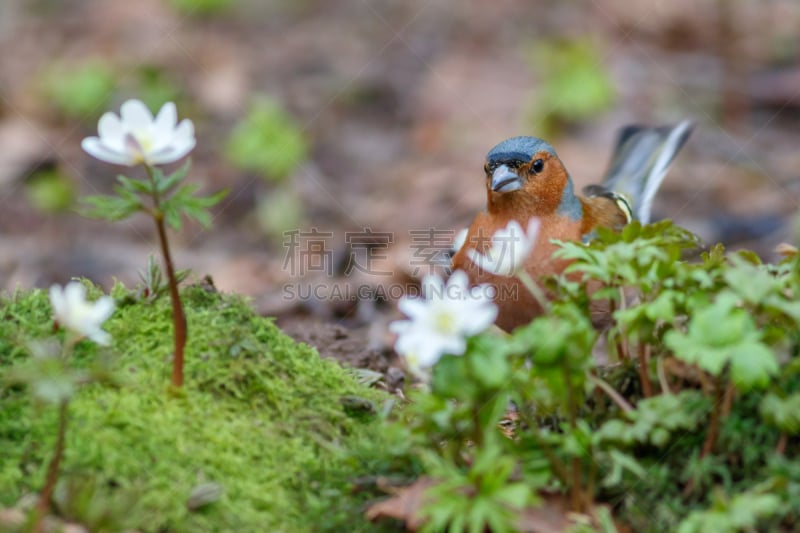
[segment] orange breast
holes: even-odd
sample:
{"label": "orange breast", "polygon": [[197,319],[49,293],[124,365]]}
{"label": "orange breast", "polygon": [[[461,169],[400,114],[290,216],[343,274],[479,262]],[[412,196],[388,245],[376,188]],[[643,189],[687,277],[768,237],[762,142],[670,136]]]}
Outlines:
{"label": "orange breast", "polygon": [[[484,254],[491,244],[491,236],[498,230],[506,226],[509,220],[486,213],[480,213],[470,226],[466,242],[453,258],[453,270],[460,269],[466,271],[472,285],[487,283],[495,287],[495,302],[498,306],[499,312],[496,322],[499,327],[507,331],[529,322],[542,313],[541,307],[518,279],[510,277],[497,276],[479,269],[469,258],[466,253],[467,248],[473,248]],[[525,269],[532,278],[538,281],[542,276],[561,273],[568,264],[568,261],[552,259],[552,254],[557,247],[550,242],[551,239],[566,240],[577,240],[581,238],[581,222],[556,215],[542,218],[539,237],[534,250],[525,262]],[[519,221],[523,227],[527,227],[527,221]]]}

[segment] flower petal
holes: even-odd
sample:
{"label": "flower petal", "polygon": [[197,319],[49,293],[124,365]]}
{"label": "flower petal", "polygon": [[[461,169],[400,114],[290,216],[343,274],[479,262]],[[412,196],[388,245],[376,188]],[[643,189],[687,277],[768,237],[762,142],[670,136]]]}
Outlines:
{"label": "flower petal", "polygon": [[49,292],[49,298],[55,315],[58,320],[59,316],[63,315],[66,307],[66,303],[61,285],[55,284],[50,287]]}
{"label": "flower petal", "polygon": [[114,312],[115,308],[115,302],[113,298],[108,296],[101,297],[93,303],[93,307],[92,318],[95,323],[100,324],[104,323]]}
{"label": "flower petal", "polygon": [[443,298],[445,285],[444,282],[440,276],[436,274],[428,274],[423,279],[421,284],[422,290],[426,300],[439,300]]}
{"label": "flower petal", "polygon": [[467,240],[468,234],[468,228],[463,228],[455,234],[451,247],[452,252],[457,252],[463,247]]}
{"label": "flower petal", "polygon": [[538,239],[541,222],[538,217],[532,217],[529,221],[527,227],[527,241],[530,243],[531,247],[535,245]]}
{"label": "flower petal", "polygon": [[155,132],[163,132],[171,136],[177,123],[177,112],[175,104],[172,102],[166,102],[161,108],[154,121],[154,128]]}
{"label": "flower petal", "polygon": [[175,129],[177,122],[177,111],[174,103],[170,102],[164,104],[155,119],[151,125],[149,134],[151,142],[150,151],[154,153],[163,151],[172,147],[174,143]]}
{"label": "flower petal", "polygon": [[178,160],[184,157],[195,147],[196,143],[193,123],[189,120],[185,118],[174,131],[166,146],[157,151],[150,152],[147,156],[148,162],[152,164],[167,164]]}
{"label": "flower petal", "polygon": [[84,302],[86,294],[86,288],[82,283],[75,281],[70,281],[64,288],[65,299],[68,305],[72,307]]}
{"label": "flower petal", "polygon": [[141,101],[137,99],[130,99],[123,103],[120,110],[120,113],[123,125],[128,132],[134,132],[138,130],[146,130],[151,127],[154,119],[152,114],[145,104]]}
{"label": "flower petal", "polygon": [[491,326],[494,322],[497,316],[498,312],[497,306],[488,302],[479,307],[472,309],[470,313],[465,313],[465,319],[461,326],[464,334],[468,336],[475,335],[482,332]]}
{"label": "flower petal", "polygon": [[428,308],[426,303],[422,300],[418,298],[403,298],[398,303],[398,309],[414,321],[423,320],[427,319],[428,315]]}
{"label": "flower petal", "polygon": [[466,253],[468,258],[477,266],[482,270],[491,273],[497,273],[496,262],[489,257],[485,255],[481,254],[474,249],[467,249]]}
{"label": "flower petal", "polygon": [[123,165],[131,166],[135,164],[134,160],[126,153],[115,151],[104,145],[99,137],[87,137],[82,140],[81,145],[82,149],[95,158],[109,163]]}
{"label": "flower petal", "polygon": [[466,294],[467,292],[469,281],[468,277],[465,271],[461,270],[455,270],[451,275],[448,280],[447,285],[448,289],[453,288],[460,291],[462,295]]}
{"label": "flower petal", "polygon": [[107,332],[103,330],[98,328],[88,332],[86,336],[95,342],[100,345],[106,346],[110,343],[111,335]]}
{"label": "flower petal", "polygon": [[114,150],[121,151],[124,149],[124,145],[125,129],[119,117],[114,112],[105,112],[98,121],[98,135],[102,143],[106,146]]}

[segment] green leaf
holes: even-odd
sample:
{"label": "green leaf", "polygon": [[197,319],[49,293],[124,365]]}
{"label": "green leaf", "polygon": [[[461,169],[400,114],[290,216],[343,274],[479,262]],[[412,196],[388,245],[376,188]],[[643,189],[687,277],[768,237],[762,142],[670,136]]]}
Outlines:
{"label": "green leaf", "polygon": [[788,435],[795,435],[800,434],[800,393],[794,393],[785,397],[781,397],[773,392],[764,396],[760,405],[760,413],[762,418],[769,424],[777,427],[782,432]]}
{"label": "green leaf", "polygon": [[187,184],[181,186],[168,198],[163,201],[161,206],[166,223],[178,231],[182,226],[181,217],[185,216],[196,221],[207,229],[212,225],[212,218],[208,208],[216,204],[227,195],[228,191],[223,190],[209,196],[194,196],[199,188],[198,184]]}
{"label": "green leaf", "polygon": [[778,374],[779,366],[775,354],[766,346],[757,342],[749,342],[736,347],[731,354],[731,378],[738,391],[745,392],[754,389],[763,389],[768,385],[772,377]]}
{"label": "green leaf", "polygon": [[757,305],[763,303],[767,299],[769,295],[779,290],[780,287],[775,278],[763,268],[755,265],[739,256],[731,256],[730,260],[733,266],[725,270],[724,279],[732,290],[748,303]]}
{"label": "green leaf", "polygon": [[82,215],[91,218],[104,219],[110,221],[116,221],[123,220],[135,213],[144,209],[144,205],[138,197],[130,193],[119,196],[102,195],[82,197],[81,201],[84,205],[78,207],[78,212]]}
{"label": "green leaf", "polygon": [[152,193],[152,184],[149,179],[145,180],[129,178],[123,175],[118,175],[116,178],[120,185],[127,193],[138,194],[146,194],[148,195]]}
{"label": "green leaf", "polygon": [[169,176],[168,177],[164,177],[163,173],[159,172],[159,175],[156,175],[156,180],[157,191],[162,195],[167,193],[187,176],[191,166],[191,158],[188,158],[183,165]]}

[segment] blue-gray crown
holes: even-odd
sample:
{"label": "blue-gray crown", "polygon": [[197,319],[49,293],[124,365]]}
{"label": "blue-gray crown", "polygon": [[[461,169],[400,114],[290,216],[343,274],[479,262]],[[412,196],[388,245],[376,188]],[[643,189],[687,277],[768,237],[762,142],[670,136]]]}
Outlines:
{"label": "blue-gray crown", "polygon": [[498,163],[517,161],[527,162],[532,158],[534,154],[541,151],[545,151],[554,156],[558,156],[552,146],[542,139],[528,136],[519,136],[511,138],[505,140],[493,147],[487,154],[487,161],[490,165]]}

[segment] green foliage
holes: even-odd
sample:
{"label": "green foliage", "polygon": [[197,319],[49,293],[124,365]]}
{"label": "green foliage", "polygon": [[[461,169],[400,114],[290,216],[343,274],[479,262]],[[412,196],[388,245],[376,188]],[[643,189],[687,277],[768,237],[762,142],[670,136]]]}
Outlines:
{"label": "green foliage", "polygon": [[[167,177],[159,167],[147,168],[149,179],[143,180],[129,178],[121,175],[117,176],[118,185],[114,188],[117,196],[101,195],[84,197],[81,212],[84,216],[112,221],[122,220],[139,211],[146,211],[156,218],[163,218],[169,226],[177,230],[182,228],[182,217],[193,219],[206,229],[211,227],[213,219],[209,210],[226,196],[228,191],[224,190],[209,196],[197,196],[199,186],[195,184],[182,184],[188,173],[191,163],[189,159],[183,166]],[[152,198],[152,206],[148,206],[141,196]]]}
{"label": "green foliage", "polygon": [[[727,253],[719,244],[698,255],[698,238],[668,221],[645,226],[634,222],[618,234],[602,229],[591,243],[559,243],[558,257],[572,262],[563,276],[545,281],[554,296],[551,312],[503,337],[489,332],[469,340],[465,355],[444,357],[434,368],[430,389],[413,395],[413,406],[408,412],[411,450],[424,460],[427,474],[437,481],[425,494],[433,502],[427,510],[430,530],[514,529],[522,509],[535,504],[537,490],[559,488],[568,498],[573,511],[591,511],[591,528],[600,529],[610,522],[585,502],[611,505],[617,520],[635,531],[701,531],[792,530],[800,503],[800,469],[795,467],[800,448],[795,436],[800,433],[800,311],[800,260],[796,257],[776,265],[764,265],[752,252]],[[514,488],[523,479],[531,492],[511,503],[489,496]],[[605,336],[598,335],[591,322],[598,308],[607,310],[612,320]],[[490,482],[473,472],[488,454],[498,467]],[[612,364],[597,368],[591,352],[607,344]],[[516,419],[511,436],[501,436],[498,425],[510,410]]]}
{"label": "green foliage", "polygon": [[759,519],[773,515],[780,507],[780,498],[773,494],[764,494],[754,490],[735,495],[729,499],[720,493],[715,493],[714,503],[711,509],[703,511],[693,511],[680,525],[677,533],[701,533],[711,531],[722,533],[731,533],[752,530],[757,526]]}
{"label": "green foliage", "polygon": [[793,393],[786,396],[782,397],[775,393],[771,393],[764,396],[760,405],[760,412],[763,419],[769,424],[776,427],[783,433],[787,435],[797,435],[800,431],[800,393]]}
{"label": "green foliage", "polygon": [[170,5],[181,13],[191,16],[208,16],[220,14],[228,10],[232,7],[234,0],[169,0]]}
{"label": "green foliage", "polygon": [[135,93],[137,98],[144,102],[149,109],[160,109],[166,102],[174,102],[179,104],[182,96],[182,90],[178,83],[172,78],[167,70],[153,65],[143,65],[137,69],[135,83]]}
{"label": "green foliage", "polygon": [[[149,254],[145,270],[138,271],[141,283],[136,286],[136,295],[138,300],[148,302],[152,302],[167,294],[169,290],[169,286],[168,281],[164,279],[161,268],[154,255]],[[176,272],[176,280],[180,285],[189,275],[191,270],[185,269]]]}
{"label": "green foliage", "polygon": [[43,79],[44,92],[49,101],[61,114],[70,119],[76,119],[87,123],[95,121],[102,113],[113,94],[115,86],[114,73],[111,67],[102,61],[89,61],[82,64],[74,65],[59,64],[52,67],[46,74]]}
{"label": "green foliage", "polygon": [[[349,372],[281,333],[271,320],[257,316],[242,298],[218,295],[199,286],[183,290],[190,334],[187,348],[186,387],[175,395],[165,394],[164,384],[171,369],[163,363],[171,354],[171,313],[168,299],[137,303],[136,292],[117,284],[112,292],[119,308],[105,326],[112,336],[112,371],[127,382],[116,389],[88,383],[72,396],[62,479],[54,496],[61,516],[78,520],[94,531],[272,531],[367,530],[360,506],[375,494],[365,490],[354,496],[352,480],[362,476],[379,474],[395,462],[394,454],[403,445],[394,434],[383,430],[377,415],[360,412],[356,417],[343,407],[341,397],[358,397],[379,406],[386,396],[358,385]],[[55,412],[38,408],[24,384],[0,388],[0,506],[9,506],[40,487],[54,438]],[[15,370],[33,364],[26,340],[49,338],[54,330],[46,292],[37,290],[0,299],[0,377],[4,382]],[[99,358],[95,345],[81,341],[68,365],[76,372],[89,371]]]}
{"label": "green foliage", "polygon": [[540,84],[532,105],[532,122],[536,125],[535,130],[542,132],[544,137],[555,137],[564,126],[592,118],[610,107],[614,98],[614,91],[610,76],[602,64],[601,58],[595,43],[585,39],[573,40],[558,39],[556,40],[537,42],[530,55],[531,67]]}
{"label": "green foliage", "polygon": [[36,172],[25,180],[25,191],[29,202],[35,209],[47,213],[56,213],[65,211],[73,204],[75,196],[75,187],[68,177],[63,175],[57,169]]}
{"label": "green foliage", "polygon": [[699,391],[686,390],[676,394],[665,394],[641,400],[636,409],[625,414],[622,419],[612,419],[605,422],[595,433],[595,437],[601,444],[615,444],[628,447],[638,444],[646,444],[661,448],[667,445],[674,435],[684,432],[693,431],[708,417],[708,402]]}
{"label": "green foliage", "polygon": [[299,195],[288,187],[279,185],[278,187],[267,194],[259,197],[256,209],[259,223],[264,233],[277,240],[284,238],[285,232],[301,226],[306,211]]}
{"label": "green foliage", "polygon": [[666,346],[670,348],[678,358],[693,364],[715,376],[720,375],[728,366],[735,386],[743,391],[768,386],[771,377],[778,373],[779,368],[776,356],[762,341],[763,336],[748,313],[739,307],[739,300],[733,293],[725,291],[719,294],[713,303],[695,310],[690,319],[686,333],[676,330],[668,331],[664,339]]}
{"label": "green foliage", "polygon": [[440,481],[425,494],[430,500],[424,511],[427,521],[422,530],[426,532],[449,531],[456,533],[467,531],[477,533],[485,531],[487,527],[493,532],[507,532],[516,530],[517,513],[534,499],[531,485],[513,479],[514,461],[503,453],[496,439],[491,439],[476,453],[474,463],[465,471],[432,455],[430,469],[432,474]]}
{"label": "green foliage", "polygon": [[258,173],[266,179],[279,182],[286,179],[307,156],[309,149],[308,144],[298,123],[276,100],[262,96],[254,100],[249,106],[245,116],[235,127],[225,147],[228,159],[240,169]]}

